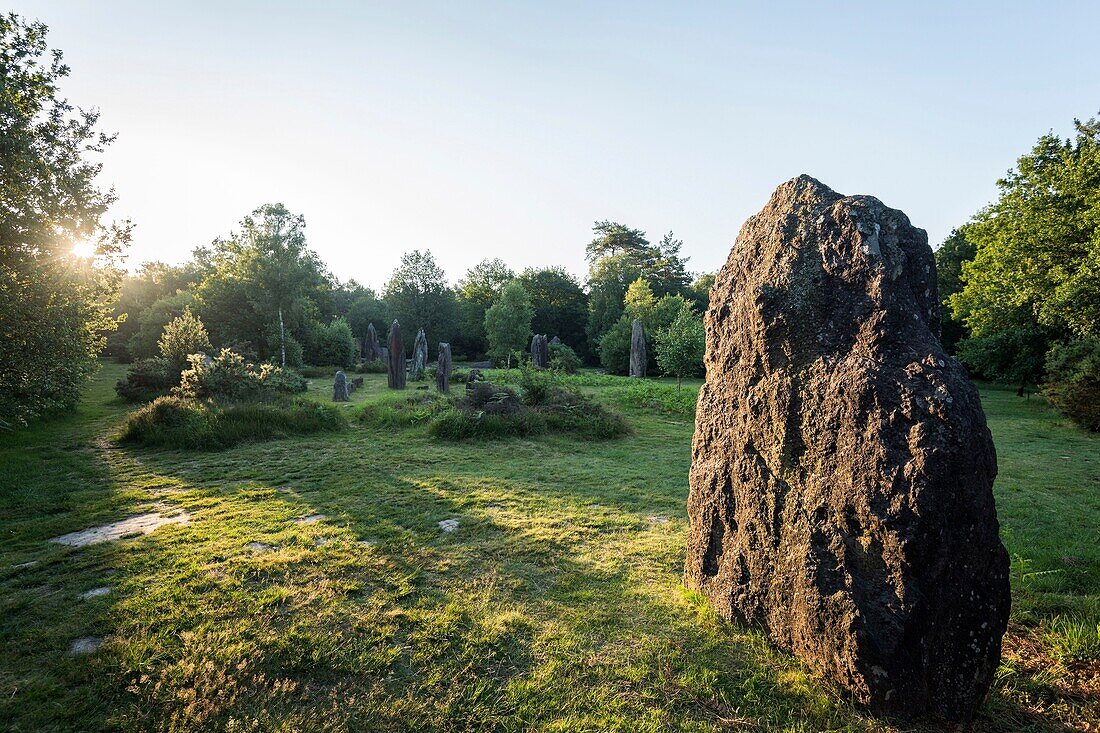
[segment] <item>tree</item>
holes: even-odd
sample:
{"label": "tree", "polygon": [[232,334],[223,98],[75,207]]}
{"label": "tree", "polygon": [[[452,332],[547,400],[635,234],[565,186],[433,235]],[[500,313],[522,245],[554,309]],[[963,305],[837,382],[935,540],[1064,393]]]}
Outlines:
{"label": "tree", "polygon": [[951,298],[952,309],[978,337],[999,331],[1008,311],[1025,309],[1041,327],[1083,338],[1100,332],[1100,121],[1094,119],[1087,122],[1075,121],[1076,138],[1064,141],[1051,132],[1040,138],[1030,153],[1018,158],[1017,166],[998,182],[999,198],[964,227],[965,238],[975,247],[975,257],[962,265],[963,288]]}
{"label": "tree", "polygon": [[529,268],[519,275],[518,279],[528,293],[535,311],[532,328],[535,333],[547,334],[550,338],[556,336],[564,343],[576,349],[586,350],[585,328],[588,306],[588,299],[576,278],[560,266],[539,269]]}
{"label": "tree", "polygon": [[713,286],[715,278],[715,274],[711,273],[705,273],[697,276],[695,280],[690,284],[686,297],[695,303],[697,312],[701,313],[705,313],[709,307],[710,297],[710,291]]}
{"label": "tree", "polygon": [[369,289],[365,289],[350,306],[347,315],[347,321],[354,335],[364,343],[367,336],[369,325],[374,324],[376,333],[381,339],[392,320],[388,310],[383,302]]}
{"label": "tree", "polygon": [[498,362],[504,361],[510,369],[512,355],[525,349],[532,334],[531,326],[535,312],[527,292],[519,281],[514,280],[505,286],[497,302],[488,308],[485,317],[485,329],[488,340],[490,356]]}
{"label": "tree", "polygon": [[453,335],[452,346],[455,352],[471,355],[487,353],[488,345],[485,332],[485,312],[495,302],[506,284],[515,278],[515,274],[501,259],[485,259],[468,270],[463,278],[458,281],[456,292],[458,316],[460,326],[459,332]]}
{"label": "tree", "polygon": [[299,342],[307,343],[309,333],[323,313],[317,302],[333,288],[333,282],[317,255],[306,246],[304,217],[291,213],[283,204],[267,204],[256,209],[241,221],[239,231],[195,251],[195,261],[209,272],[197,289],[198,311],[217,343],[248,342],[256,345],[263,357],[276,356],[279,364],[286,364],[288,335],[293,335]]}
{"label": "tree", "polygon": [[955,317],[949,306],[950,298],[963,289],[962,270],[963,264],[972,260],[977,252],[974,245],[969,242],[961,229],[954,229],[935,253],[939,297],[942,304],[941,341],[950,353],[954,353],[958,342],[968,335],[965,325]]}
{"label": "tree", "polygon": [[430,251],[414,250],[403,255],[401,261],[383,290],[383,300],[392,317],[401,323],[406,350],[410,349],[417,330],[422,328],[429,336],[429,343],[450,340],[457,312],[454,294],[448,286],[444,272],[436,263]]}
{"label": "tree", "polygon": [[[105,334],[115,328],[118,320],[111,316],[122,275],[117,262],[130,237],[130,224],[108,225],[101,220],[116,196],[95,186],[102,166],[93,160],[114,138],[97,131],[98,113],[74,107],[59,95],[58,84],[69,72],[60,51],[47,49],[47,27],[10,13],[0,17],[0,227],[0,426],[23,423],[48,411],[73,407],[81,388],[96,366],[96,356],[105,344]],[[88,250],[86,257],[74,254],[75,245]]]}
{"label": "tree", "polygon": [[[122,281],[120,298],[112,314],[119,322],[117,330],[108,334],[105,354],[126,362],[134,358],[129,348],[129,343],[142,327],[142,317],[149,308],[163,298],[175,296],[182,292],[188,292],[186,303],[191,303],[190,289],[201,280],[202,272],[191,263],[178,266],[169,265],[159,262],[145,262],[135,273],[125,275]],[[156,346],[156,340],[168,321],[164,320],[150,339],[144,339],[150,351],[144,355],[148,357]],[[175,315],[183,313],[181,308]]]}
{"label": "tree", "polygon": [[606,332],[601,338],[598,346],[601,365],[610,373],[620,375],[627,374],[629,370],[629,359],[632,330],[632,320],[624,314]]}
{"label": "tree", "polygon": [[705,332],[702,319],[688,306],[682,308],[676,317],[668,327],[656,333],[656,359],[662,373],[676,377],[679,391],[683,377],[698,374],[702,370],[705,345]]}
{"label": "tree", "polygon": [[191,313],[190,308],[186,308],[181,316],[174,319],[165,326],[163,333],[158,341],[158,348],[161,355],[177,374],[187,366],[189,354],[209,352],[212,348],[208,334],[201,320]]}
{"label": "tree", "polygon": [[628,287],[624,296],[624,311],[630,319],[640,319],[649,331],[649,321],[657,302],[650,285],[644,278],[638,278]]}

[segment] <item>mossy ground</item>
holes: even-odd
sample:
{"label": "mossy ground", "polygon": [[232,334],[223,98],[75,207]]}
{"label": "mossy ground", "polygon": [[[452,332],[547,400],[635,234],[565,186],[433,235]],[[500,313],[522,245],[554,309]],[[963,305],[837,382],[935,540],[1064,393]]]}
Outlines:
{"label": "mossy ground", "polygon": [[[123,370],[107,364],[76,412],[0,438],[0,721],[10,730],[471,730],[906,730],[862,713],[753,630],[722,622],[680,584],[692,421],[654,408],[622,407],[635,434],[601,443],[556,436],[470,444],[433,441],[422,426],[372,426],[353,419],[344,432],[248,444],[217,452],[120,448],[109,442],[127,410],[110,389]],[[980,730],[1082,729],[1100,719],[1100,667],[1096,639],[1100,601],[1100,439],[1064,424],[1038,399],[1024,400],[990,387],[982,394],[999,453],[998,504],[1005,540],[1014,559],[1014,614],[998,683],[977,724]],[[77,549],[48,543],[54,536],[119,519],[154,503],[186,509],[193,521],[145,536]],[[350,416],[385,391],[385,376],[369,375],[347,408]],[[94,655],[69,656],[71,641],[91,635],[106,639]],[[308,396],[328,402],[330,380],[316,379]],[[111,594],[82,602],[78,594],[106,584]],[[457,518],[456,531],[441,533],[437,522]],[[609,386],[585,387],[596,397]]]}

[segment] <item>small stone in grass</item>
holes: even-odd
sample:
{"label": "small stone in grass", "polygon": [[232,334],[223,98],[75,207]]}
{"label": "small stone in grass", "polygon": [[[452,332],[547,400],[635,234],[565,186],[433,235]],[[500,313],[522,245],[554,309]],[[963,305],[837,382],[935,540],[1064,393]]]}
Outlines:
{"label": "small stone in grass", "polygon": [[303,517],[293,520],[298,524],[310,524],[318,522],[327,518],[326,515],[320,514],[314,514]]}
{"label": "small stone in grass", "polygon": [[668,517],[657,515],[648,517],[650,523],[657,524],[666,524],[670,521]]}
{"label": "small stone in grass", "polygon": [[103,639],[99,637],[83,637],[73,641],[69,651],[69,655],[85,655],[94,653],[103,643]]}
{"label": "small stone in grass", "polygon": [[102,587],[97,587],[82,593],[78,596],[82,600],[88,600],[108,595],[111,591],[111,587],[104,586]]}
{"label": "small stone in grass", "polygon": [[253,541],[246,544],[245,547],[256,552],[267,552],[275,549],[274,546],[266,543]]}
{"label": "small stone in grass", "polygon": [[438,522],[439,528],[445,533],[449,533],[455,531],[459,525],[459,520],[455,519],[449,519]]}
{"label": "small stone in grass", "polygon": [[36,566],[40,562],[37,560],[33,560],[21,563],[12,565],[12,569],[20,570]]}

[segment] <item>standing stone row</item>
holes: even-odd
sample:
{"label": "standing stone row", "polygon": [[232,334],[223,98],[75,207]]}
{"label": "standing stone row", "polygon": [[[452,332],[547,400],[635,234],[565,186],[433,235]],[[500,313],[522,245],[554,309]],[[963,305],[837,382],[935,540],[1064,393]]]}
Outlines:
{"label": "standing stone row", "polygon": [[364,345],[364,361],[369,362],[374,362],[383,360],[383,350],[379,342],[377,332],[374,326],[373,322],[368,324],[366,343]]}
{"label": "standing stone row", "polygon": [[418,331],[414,341],[413,352],[413,357],[410,372],[410,378],[414,381],[419,381],[423,378],[426,367],[427,357],[427,340],[423,329],[421,327]]}
{"label": "standing stone row", "polygon": [[449,389],[450,379],[452,375],[452,357],[450,344],[446,342],[440,342],[438,348],[438,355],[436,377],[436,382],[437,390],[442,393],[448,393]]}

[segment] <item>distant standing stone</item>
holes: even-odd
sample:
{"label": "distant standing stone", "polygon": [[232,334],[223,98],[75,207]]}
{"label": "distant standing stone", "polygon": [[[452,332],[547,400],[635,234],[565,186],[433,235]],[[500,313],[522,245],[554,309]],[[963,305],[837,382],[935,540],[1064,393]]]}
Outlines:
{"label": "distant standing stone", "polygon": [[636,319],[632,322],[630,349],[629,368],[629,377],[645,378],[647,372],[648,358],[645,334],[643,326],[640,320]]}
{"label": "distant standing stone", "polygon": [[448,342],[440,342],[438,348],[438,357],[436,375],[436,380],[437,390],[442,393],[448,393],[452,369],[452,365],[451,348]]}
{"label": "distant standing stone", "polygon": [[387,359],[388,381],[388,387],[392,389],[406,389],[406,363],[404,347],[399,322],[395,319],[391,325],[388,340],[388,355]]}
{"label": "distant standing stone", "polygon": [[554,336],[549,342],[550,345],[561,345],[562,343],[559,337],[558,336]]}
{"label": "distant standing stone", "polygon": [[367,362],[375,362],[383,359],[382,348],[379,343],[377,332],[372,321],[368,325],[366,341],[364,349],[364,360]]}
{"label": "distant standing stone", "polygon": [[465,387],[466,391],[471,391],[475,386],[481,377],[480,369],[475,368],[471,368],[468,374]]}
{"label": "distant standing stone", "polygon": [[532,362],[535,367],[539,369],[545,369],[549,367],[549,356],[547,339],[545,335],[537,334],[532,337],[530,350],[531,349]]}
{"label": "distant standing stone", "polygon": [[347,379],[345,374],[342,370],[336,372],[334,380],[333,395],[333,400],[339,402],[345,402],[349,401],[349,395]]}
{"label": "distant standing stone", "polygon": [[419,329],[414,341],[414,349],[410,377],[414,381],[419,381],[423,378],[427,360],[427,343],[425,334],[423,329]]}
{"label": "distant standing stone", "polygon": [[684,584],[703,593],[721,616],[764,627],[772,640],[877,712],[904,717],[932,717],[964,725],[970,721],[994,679],[1010,610],[1009,558],[1000,540],[992,487],[997,470],[994,447],[977,392],[963,368],[940,344],[940,310],[935,261],[924,231],[912,226],[906,215],[869,196],[842,196],[807,175],[780,185],[764,208],[746,222],[714,284],[706,317],[706,382],[698,396],[688,503],[690,526]]}

